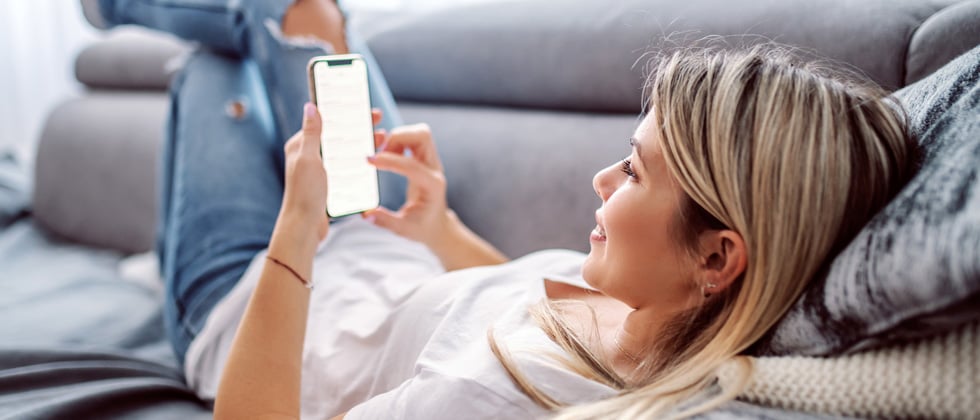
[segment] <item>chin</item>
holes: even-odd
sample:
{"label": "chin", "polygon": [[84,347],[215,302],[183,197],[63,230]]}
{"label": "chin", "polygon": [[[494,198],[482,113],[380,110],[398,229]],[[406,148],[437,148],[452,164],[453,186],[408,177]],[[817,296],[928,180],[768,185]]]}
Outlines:
{"label": "chin", "polygon": [[588,285],[597,290],[601,290],[601,270],[595,256],[591,252],[583,262],[581,269],[581,274],[583,279]]}

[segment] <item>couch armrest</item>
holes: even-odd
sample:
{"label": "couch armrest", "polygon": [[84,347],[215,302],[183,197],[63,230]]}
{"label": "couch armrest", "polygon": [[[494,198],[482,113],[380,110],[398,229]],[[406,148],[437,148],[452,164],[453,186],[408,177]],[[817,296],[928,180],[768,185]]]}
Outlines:
{"label": "couch armrest", "polygon": [[144,90],[164,90],[182,63],[181,58],[191,50],[192,45],[167,34],[137,27],[123,27],[109,33],[106,38],[87,47],[77,57],[75,63],[75,75],[80,82],[92,88]]}
{"label": "couch armrest", "polygon": [[153,248],[157,208],[156,182],[158,171],[158,154],[168,108],[168,98],[165,92],[99,92],[64,103],[51,111],[38,144],[33,202],[36,222],[51,232],[81,244],[112,248],[129,253],[144,252]]}

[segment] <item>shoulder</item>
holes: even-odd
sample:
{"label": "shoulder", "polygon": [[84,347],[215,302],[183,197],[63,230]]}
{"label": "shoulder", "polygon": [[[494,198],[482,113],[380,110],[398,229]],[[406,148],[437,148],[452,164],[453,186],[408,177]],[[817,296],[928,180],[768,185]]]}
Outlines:
{"label": "shoulder", "polygon": [[[510,365],[525,375],[530,382],[544,393],[560,401],[579,403],[614,394],[616,392],[602,384],[589,380],[570,370],[560,360],[566,356],[563,350],[549,338],[531,318],[526,309],[514,308],[497,312],[490,325],[479,328],[466,329],[466,340],[461,335],[454,339],[437,343],[420,357],[417,365],[427,378],[438,378],[439,384],[452,384],[475,394],[492,395],[495,407],[505,403],[537,416],[547,413],[517,386],[503,364],[490,350],[488,331],[493,333],[493,338],[501,349],[510,356]],[[444,398],[452,398],[453,395],[432,393]]]}

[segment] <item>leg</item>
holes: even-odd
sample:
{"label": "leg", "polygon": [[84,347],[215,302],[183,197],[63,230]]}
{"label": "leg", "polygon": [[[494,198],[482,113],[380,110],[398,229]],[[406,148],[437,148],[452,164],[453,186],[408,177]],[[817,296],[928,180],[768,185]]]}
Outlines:
{"label": "leg", "polygon": [[[267,246],[280,206],[283,189],[283,142],[275,133],[268,102],[255,63],[249,60],[199,51],[190,60],[171,88],[171,113],[163,155],[160,218],[157,249],[160,255],[162,273],[166,283],[165,322],[168,335],[181,362],[191,341],[202,328],[213,307],[237,282],[255,254]],[[243,104],[237,114],[227,106],[231,103]]]}
{"label": "leg", "polygon": [[[200,42],[210,47],[253,58],[259,65],[259,72],[266,87],[278,136],[284,140],[299,129],[303,105],[308,99],[308,88],[305,75],[307,62],[314,56],[330,54],[335,49],[327,42],[313,42],[284,35],[280,23],[294,0],[167,0],[100,0],[100,11],[106,21],[112,24],[134,23],[170,32],[182,37]],[[378,65],[364,41],[350,28],[345,27],[347,44],[339,49],[363,55],[368,64],[372,105],[382,110],[384,117],[381,126],[389,130],[402,124],[395,102]],[[380,176],[382,205],[395,210],[404,202],[406,183],[401,177],[385,172]],[[314,35],[331,32],[301,27],[310,23],[304,22],[299,30]],[[323,35],[335,40],[337,36]]]}
{"label": "leg", "polygon": [[135,24],[171,33],[179,37],[200,43],[212,49],[243,56],[248,55],[250,30],[252,24],[249,18],[258,15],[266,15],[280,18],[293,0],[248,0],[244,1],[228,0],[98,0],[99,10],[102,20],[110,26],[126,24]]}

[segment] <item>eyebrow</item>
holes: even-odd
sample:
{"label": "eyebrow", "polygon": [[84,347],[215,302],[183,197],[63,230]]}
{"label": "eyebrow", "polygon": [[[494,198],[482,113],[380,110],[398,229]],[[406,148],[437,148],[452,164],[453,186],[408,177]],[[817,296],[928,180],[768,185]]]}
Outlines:
{"label": "eyebrow", "polygon": [[642,164],[642,153],[641,146],[638,140],[634,137],[630,137],[629,142],[630,146],[636,149],[637,155],[640,159]]}

